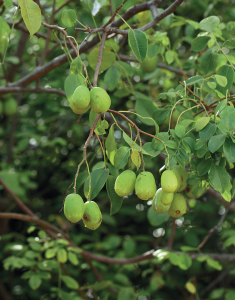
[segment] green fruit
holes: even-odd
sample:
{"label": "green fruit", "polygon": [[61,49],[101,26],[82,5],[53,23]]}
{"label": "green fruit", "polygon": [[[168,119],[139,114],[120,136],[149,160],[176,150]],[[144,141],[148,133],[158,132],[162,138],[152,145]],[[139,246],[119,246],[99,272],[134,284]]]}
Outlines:
{"label": "green fruit", "polygon": [[18,110],[18,104],[16,100],[12,98],[7,100],[6,100],[4,104],[4,112],[7,116],[11,116],[16,114]]}
{"label": "green fruit", "polygon": [[177,192],[181,192],[181,191],[185,190],[185,189],[187,186],[188,173],[186,169],[183,167],[179,165],[178,165],[174,167],[172,171],[175,172],[176,175],[178,171],[179,176],[178,174],[177,177],[179,181],[179,187],[177,191]]}
{"label": "green fruit", "polygon": [[89,201],[85,203],[85,210],[83,216],[83,220],[85,227],[90,228],[88,229],[94,230],[98,228],[101,224],[102,220],[102,215],[98,205],[93,201]]}
{"label": "green fruit", "polygon": [[111,99],[107,92],[103,89],[99,87],[94,87],[90,92],[91,101],[90,104],[92,109],[97,113],[105,113],[110,107],[111,103]]}
{"label": "green fruit", "polygon": [[88,107],[90,103],[90,93],[89,89],[85,86],[80,86],[76,88],[73,94],[72,99],[73,105],[78,109],[83,109]]}
{"label": "green fruit", "polygon": [[202,187],[200,183],[199,183],[195,185],[188,185],[185,190],[186,195],[190,198],[198,198],[202,196],[205,190],[205,187]]}
{"label": "green fruit", "polygon": [[168,211],[169,215],[173,217],[174,218],[178,218],[185,214],[187,210],[187,206],[185,197],[181,194],[179,193],[175,193],[173,200],[170,207]]}
{"label": "green fruit", "polygon": [[174,193],[168,193],[163,190],[162,190],[160,199],[162,204],[164,205],[168,205],[172,203],[174,197]]}
{"label": "green fruit", "polygon": [[175,174],[172,170],[167,170],[163,172],[161,178],[161,185],[163,190],[168,193],[171,193],[176,191],[178,187],[178,182],[177,178]]}
{"label": "green fruit", "polygon": [[65,200],[64,207],[64,213],[66,218],[73,223],[75,223],[81,220],[83,216],[85,208],[83,200],[80,195],[74,193],[69,195],[68,195]]}
{"label": "green fruit", "polygon": [[156,70],[158,63],[158,57],[156,56],[152,56],[154,57],[146,57],[141,65],[141,69],[146,73],[151,73]]}
{"label": "green fruit", "polygon": [[83,114],[87,112],[89,110],[90,106],[89,104],[86,108],[78,108],[74,105],[73,101],[70,101],[69,104],[70,108],[72,109],[74,113],[79,114]]}
{"label": "green fruit", "polygon": [[152,173],[143,171],[139,174],[136,180],[135,187],[135,192],[138,197],[143,200],[148,200],[154,196],[156,192],[156,185],[154,177]]}
{"label": "green fruit", "polygon": [[153,198],[152,205],[153,210],[154,210],[159,213],[161,214],[167,212],[169,209],[171,205],[171,204],[166,205],[162,204],[161,199],[162,193],[164,192],[161,187],[160,189],[158,189]]}
{"label": "green fruit", "polygon": [[3,104],[0,100],[0,117],[2,115],[3,111]]}
{"label": "green fruit", "polygon": [[136,178],[136,174],[132,171],[130,170],[126,170],[120,174],[117,178],[115,182],[115,186],[114,188],[116,193],[121,197],[129,195],[134,189],[135,187]]}
{"label": "green fruit", "polygon": [[193,206],[194,208],[197,203],[197,200],[195,199],[190,199],[188,202],[189,207],[193,208]]}

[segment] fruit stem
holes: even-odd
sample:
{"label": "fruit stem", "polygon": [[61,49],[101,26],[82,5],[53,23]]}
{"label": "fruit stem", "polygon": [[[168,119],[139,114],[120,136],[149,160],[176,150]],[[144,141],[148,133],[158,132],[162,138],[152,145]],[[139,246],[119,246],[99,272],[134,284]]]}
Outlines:
{"label": "fruit stem", "polygon": [[91,187],[91,177],[89,167],[87,160],[86,159],[87,171],[88,169],[89,183],[89,189],[87,197],[88,201],[90,202]]}

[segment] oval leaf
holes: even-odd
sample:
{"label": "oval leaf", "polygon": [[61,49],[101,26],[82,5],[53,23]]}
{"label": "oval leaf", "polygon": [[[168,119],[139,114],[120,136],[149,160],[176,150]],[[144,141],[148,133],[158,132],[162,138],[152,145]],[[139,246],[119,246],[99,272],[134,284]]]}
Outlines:
{"label": "oval leaf", "polygon": [[29,280],[29,284],[32,289],[35,290],[41,285],[42,279],[37,275],[32,275]]}
{"label": "oval leaf", "polygon": [[139,30],[134,30],[130,29],[129,32],[128,37],[128,41],[131,48],[134,54],[139,62],[143,62],[147,54],[148,46],[148,41],[145,33]]}
{"label": "oval leaf", "polygon": [[[91,178],[91,187],[90,200],[93,200],[98,194],[101,190],[105,184],[107,180],[109,173],[109,169],[100,168],[95,170],[90,174]],[[84,187],[84,193],[87,199],[88,196],[89,188],[89,183],[90,179],[89,176],[88,176],[85,182]]]}
{"label": "oval leaf", "polygon": [[62,280],[69,289],[75,289],[75,290],[79,288],[79,285],[75,279],[69,276],[64,275],[62,276],[61,277]]}
{"label": "oval leaf", "polygon": [[120,209],[122,205],[123,201],[123,197],[118,196],[115,191],[114,189],[116,178],[110,175],[109,177],[108,175],[108,181],[107,179],[106,186],[107,192],[111,202],[110,215],[117,213]]}
{"label": "oval leaf", "polygon": [[61,20],[66,27],[73,27],[73,26],[76,21],[77,17],[75,11],[71,9],[67,10],[65,9],[62,14],[61,19]]}
{"label": "oval leaf", "polygon": [[126,165],[128,161],[128,157],[130,156],[130,148],[126,147],[122,147],[118,149],[115,154],[114,160],[114,164],[115,168],[119,170],[120,169],[124,167],[126,166],[124,165]]}
{"label": "oval leaf", "polygon": [[29,31],[31,36],[38,31],[41,25],[41,11],[39,7],[36,3],[31,0],[19,0],[19,4],[21,9],[21,13],[26,26]]}
{"label": "oval leaf", "polygon": [[203,19],[199,24],[199,29],[210,32],[213,32],[220,22],[220,19],[216,16],[210,16],[210,17]]}
{"label": "oval leaf", "polygon": [[[100,74],[103,70],[104,71],[111,67],[114,62],[115,62],[116,58],[115,53],[114,53],[110,50],[106,48],[104,48],[102,56],[102,61],[101,66],[99,72]],[[99,53],[99,48],[96,48],[89,52],[88,59],[89,64],[94,71],[96,69]]]}

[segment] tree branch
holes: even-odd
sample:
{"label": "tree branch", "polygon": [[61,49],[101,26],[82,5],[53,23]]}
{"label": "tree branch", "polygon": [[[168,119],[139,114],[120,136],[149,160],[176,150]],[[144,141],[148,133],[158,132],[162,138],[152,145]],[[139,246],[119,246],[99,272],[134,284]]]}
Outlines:
{"label": "tree branch", "polygon": [[9,93],[16,93],[23,92],[21,93],[32,92],[40,92],[52,94],[57,94],[61,96],[66,97],[65,92],[64,92],[61,90],[53,88],[34,87],[30,87],[28,88],[20,86],[13,86],[7,85],[9,86],[0,88],[0,95],[6,94]]}
{"label": "tree branch", "polygon": [[107,36],[107,32],[104,32],[102,36],[102,39],[99,51],[99,54],[96,68],[94,76],[93,86],[96,87],[97,87],[97,84],[99,72],[101,66],[102,60],[102,55],[104,47],[105,41]]}

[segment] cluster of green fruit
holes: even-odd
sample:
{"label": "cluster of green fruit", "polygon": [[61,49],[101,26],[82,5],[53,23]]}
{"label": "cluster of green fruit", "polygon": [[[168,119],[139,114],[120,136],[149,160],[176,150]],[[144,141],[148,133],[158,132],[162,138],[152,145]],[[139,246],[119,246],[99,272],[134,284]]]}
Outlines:
{"label": "cluster of green fruit", "polygon": [[88,201],[84,204],[82,197],[79,195],[74,193],[68,195],[65,200],[64,207],[64,213],[66,218],[73,223],[77,223],[78,222],[82,219],[84,223],[85,227],[89,228],[89,229],[93,230],[97,229],[100,225],[102,221],[102,215],[98,205],[93,201]]}
{"label": "cluster of green fruit", "polygon": [[167,170],[162,173],[161,180],[161,188],[158,189],[154,197],[152,202],[152,206],[155,211],[159,213],[163,213],[168,212],[171,217],[175,218],[179,218],[186,213],[187,209],[187,204],[184,195],[179,192],[185,191],[185,194],[190,198],[198,198],[202,195],[205,190],[205,188],[199,183],[195,185],[188,185],[187,182],[188,176],[189,174],[186,169],[179,165],[177,165],[171,170]]}
{"label": "cluster of green fruit", "polygon": [[7,116],[12,116],[16,114],[18,109],[18,104],[16,100],[12,98],[10,98],[3,102],[0,101],[0,117],[3,113],[4,114]]}
{"label": "cluster of green fruit", "polygon": [[110,107],[111,103],[111,99],[107,92],[103,89],[99,87],[95,87],[90,90],[85,86],[84,85],[76,88],[69,102],[69,105],[73,112],[77,114],[82,114],[88,111],[90,107],[97,113],[105,113]]}

